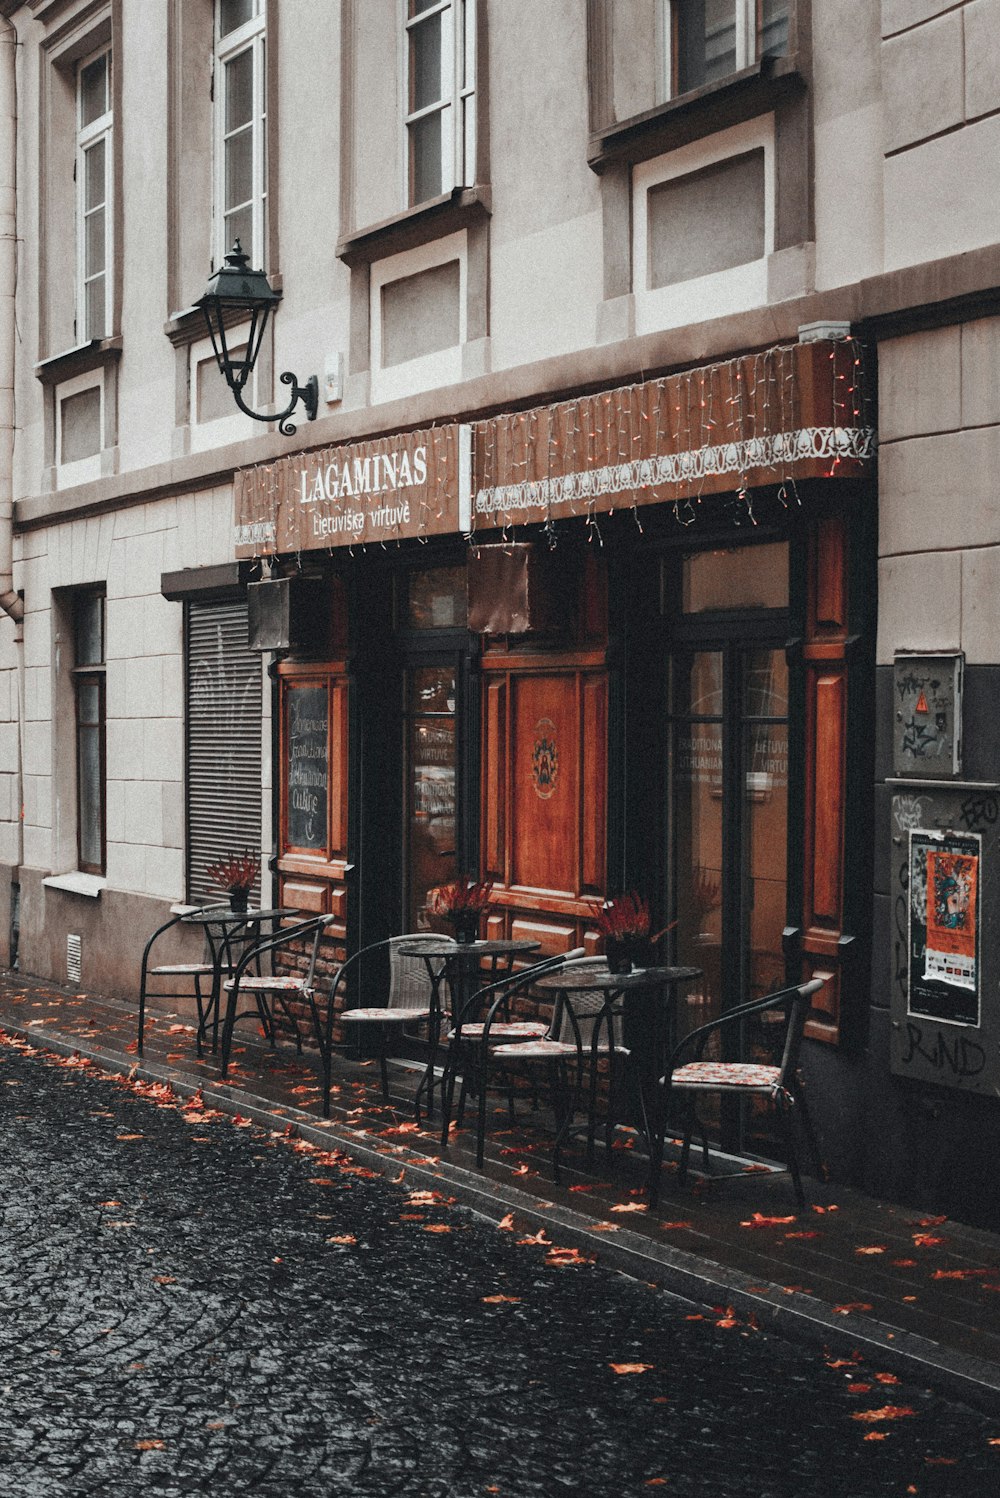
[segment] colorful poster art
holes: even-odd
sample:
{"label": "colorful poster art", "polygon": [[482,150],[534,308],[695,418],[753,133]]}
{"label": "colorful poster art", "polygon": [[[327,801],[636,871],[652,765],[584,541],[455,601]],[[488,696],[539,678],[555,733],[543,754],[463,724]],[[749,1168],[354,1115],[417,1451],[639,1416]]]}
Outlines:
{"label": "colorful poster art", "polygon": [[930,979],[938,978],[974,990],[976,985],[976,917],[978,874],[978,858],[972,855],[929,849],[927,856],[927,921],[924,977]]}
{"label": "colorful poster art", "polygon": [[909,891],[909,1014],[951,1023],[978,1026],[980,1022],[979,967],[981,840],[977,834],[961,835],[913,829],[910,834]]}

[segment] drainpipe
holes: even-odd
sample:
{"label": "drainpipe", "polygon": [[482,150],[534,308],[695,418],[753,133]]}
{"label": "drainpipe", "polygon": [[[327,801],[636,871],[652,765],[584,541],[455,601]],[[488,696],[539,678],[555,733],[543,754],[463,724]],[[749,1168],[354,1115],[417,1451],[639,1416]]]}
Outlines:
{"label": "drainpipe", "polygon": [[16,34],[11,20],[0,15],[0,608],[19,624],[23,617],[23,603],[13,588],[13,492],[15,305],[17,270],[16,209]]}
{"label": "drainpipe", "polygon": [[10,19],[0,14],[0,609],[13,620],[16,655],[17,713],[17,755],[13,816],[17,831],[15,865],[11,871],[11,912],[7,954],[12,964],[17,965],[19,895],[24,835],[24,794],[23,763],[24,699],[23,602],[13,588],[13,483],[15,427],[15,327],[17,268],[16,169],[17,149],[17,34]]}

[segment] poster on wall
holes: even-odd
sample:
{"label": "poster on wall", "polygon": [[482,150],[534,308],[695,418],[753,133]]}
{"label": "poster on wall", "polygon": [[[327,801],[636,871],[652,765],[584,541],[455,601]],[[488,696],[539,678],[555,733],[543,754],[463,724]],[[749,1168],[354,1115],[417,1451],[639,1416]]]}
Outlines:
{"label": "poster on wall", "polygon": [[980,925],[981,835],[912,829],[910,833],[909,874],[909,1015],[976,1027],[980,1024]]}

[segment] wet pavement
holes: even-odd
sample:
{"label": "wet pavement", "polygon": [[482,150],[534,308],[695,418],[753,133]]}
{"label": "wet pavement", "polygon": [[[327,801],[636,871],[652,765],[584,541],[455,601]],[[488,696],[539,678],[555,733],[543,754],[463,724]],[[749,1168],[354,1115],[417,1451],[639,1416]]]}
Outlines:
{"label": "wet pavement", "polygon": [[18,1039],[0,1042],[0,1147],[3,1163],[0,1347],[0,1489],[6,1498],[128,1498],[140,1494],[325,1498],[598,1495],[621,1498],[647,1493],[864,1498],[890,1494],[951,1495],[1000,1490],[1000,1421],[946,1399],[874,1362],[801,1347],[769,1334],[725,1305],[709,1310],[615,1273],[548,1233],[489,1223],[399,1170],[390,1181],[342,1154],[176,1097],[163,1085],[109,1077],[77,1058],[40,1055]]}

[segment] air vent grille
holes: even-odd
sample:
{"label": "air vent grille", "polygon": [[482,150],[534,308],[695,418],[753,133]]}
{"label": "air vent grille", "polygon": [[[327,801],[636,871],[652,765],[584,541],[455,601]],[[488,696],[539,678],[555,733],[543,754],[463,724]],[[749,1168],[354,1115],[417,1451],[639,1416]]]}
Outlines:
{"label": "air vent grille", "polygon": [[82,966],[82,937],[77,934],[67,934],[67,980],[71,983],[77,983],[81,982]]}

